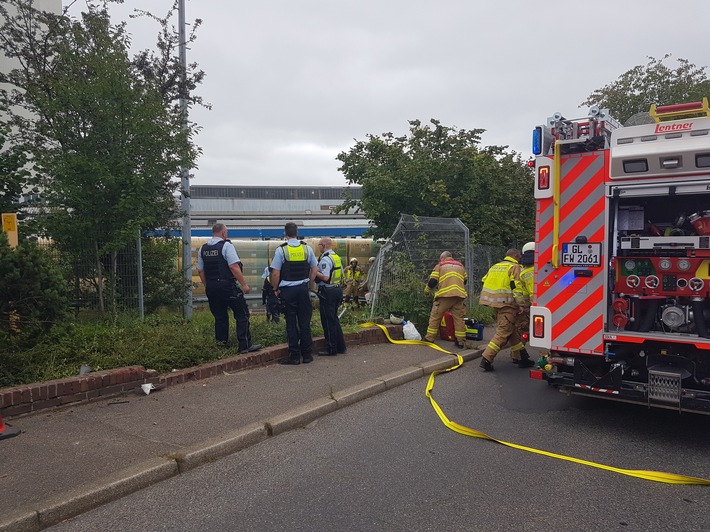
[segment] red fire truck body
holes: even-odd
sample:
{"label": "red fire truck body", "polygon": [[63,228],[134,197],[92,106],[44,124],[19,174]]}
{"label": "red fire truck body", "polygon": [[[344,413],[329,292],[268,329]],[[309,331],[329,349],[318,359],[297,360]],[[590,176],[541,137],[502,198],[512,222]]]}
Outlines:
{"label": "red fire truck body", "polygon": [[652,123],[622,127],[603,110],[591,108],[588,118],[569,120],[557,113],[534,132],[536,217],[534,291],[530,328],[530,346],[544,349],[547,355],[530,374],[568,392],[684,411],[710,413],[710,112],[706,99],[701,103],[651,108]]}

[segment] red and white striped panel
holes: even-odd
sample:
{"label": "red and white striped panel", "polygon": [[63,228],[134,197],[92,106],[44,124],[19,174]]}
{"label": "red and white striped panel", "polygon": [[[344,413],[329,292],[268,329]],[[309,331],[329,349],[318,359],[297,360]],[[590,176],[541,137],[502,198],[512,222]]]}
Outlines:
{"label": "red and white striped panel", "polygon": [[[551,313],[551,346],[553,350],[593,354],[603,354],[602,336],[604,317],[604,280],[605,246],[602,246],[601,267],[588,268],[558,266],[557,270],[552,267],[552,257],[554,213],[553,198],[544,198],[537,201],[536,237],[538,256],[536,263],[534,304],[548,309]],[[588,242],[605,242],[605,199],[604,177],[608,171],[608,152],[600,152],[566,155],[561,158],[559,245],[560,256],[563,243],[573,243],[578,236],[585,236]],[[574,269],[590,269],[593,273],[592,277],[574,277]]]}

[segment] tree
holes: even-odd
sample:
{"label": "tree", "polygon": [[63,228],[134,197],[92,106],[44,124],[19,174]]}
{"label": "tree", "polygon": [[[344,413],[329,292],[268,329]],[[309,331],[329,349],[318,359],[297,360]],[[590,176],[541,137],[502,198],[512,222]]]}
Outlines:
{"label": "tree", "polygon": [[[188,93],[204,76],[191,65],[185,73],[176,57],[177,34],[167,23],[177,4],[164,19],[152,17],[163,25],[158,38],[159,54],[143,50],[132,61],[127,54],[130,43],[124,24],[111,25],[106,2],[88,3],[79,20],[34,9],[32,0],[5,0],[17,13],[11,14],[0,3],[0,50],[21,65],[0,78],[12,87],[0,89],[0,102],[10,113],[15,142],[29,147],[35,180],[41,192],[44,230],[64,251],[80,253],[87,249],[93,250],[96,267],[94,277],[102,284],[104,264],[108,264],[109,278],[114,271],[116,251],[134,243],[141,230],[169,228],[180,215],[174,196],[179,186],[176,177],[182,167],[193,168],[200,151],[192,142],[198,126],[188,122],[176,99]],[[189,40],[193,40],[197,21]]]}
{"label": "tree", "polygon": [[646,65],[637,65],[621,75],[617,80],[591,93],[581,105],[586,106],[598,105],[599,107],[609,109],[612,116],[623,123],[636,113],[647,112],[652,104],[663,105],[701,101],[703,97],[710,97],[710,81],[705,73],[707,66],[699,67],[684,58],[677,59],[678,67],[672,68],[664,63],[672,56],[667,53],[661,60],[649,56]]}
{"label": "tree", "polygon": [[349,183],[362,186],[362,196],[359,201],[349,197],[339,208],[339,212],[355,209],[363,212],[377,225],[370,232],[374,237],[389,237],[395,229],[401,213],[435,217],[456,217],[468,226],[472,239],[478,243],[504,246],[516,241],[525,241],[532,237],[534,226],[533,173],[515,152],[507,152],[505,147],[480,147],[480,139],[483,129],[466,130],[447,127],[432,119],[429,125],[423,125],[417,120],[410,121],[410,135],[397,137],[390,133],[368,135],[366,141],[358,141],[349,151],[340,153],[337,158],[343,165],[339,168]]}
{"label": "tree", "polygon": [[6,142],[10,129],[7,123],[0,121],[0,212],[7,213],[16,212],[18,209],[18,200],[23,191],[29,177],[29,173],[25,167],[27,163],[27,156],[21,147]]}

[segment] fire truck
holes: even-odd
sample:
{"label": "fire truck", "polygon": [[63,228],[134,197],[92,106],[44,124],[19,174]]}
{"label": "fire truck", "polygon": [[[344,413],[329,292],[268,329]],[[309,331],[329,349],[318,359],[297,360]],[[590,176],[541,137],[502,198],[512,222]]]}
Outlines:
{"label": "fire truck", "polygon": [[607,111],[593,106],[586,117],[570,120],[557,112],[533,132],[536,214],[534,286],[529,343],[544,353],[530,375],[566,392],[674,410],[710,414],[710,111],[706,97],[702,102],[652,107],[644,120],[622,127]]}

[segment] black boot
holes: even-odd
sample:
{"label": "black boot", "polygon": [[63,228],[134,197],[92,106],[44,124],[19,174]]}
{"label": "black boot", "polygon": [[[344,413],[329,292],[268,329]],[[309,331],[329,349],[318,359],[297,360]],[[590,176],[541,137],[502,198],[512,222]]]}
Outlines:
{"label": "black boot", "polygon": [[299,365],[301,362],[301,358],[300,354],[293,354],[289,353],[289,356],[281,359],[277,362],[282,365]]}
{"label": "black boot", "polygon": [[520,360],[518,363],[518,367],[522,369],[532,367],[535,363],[531,360],[529,355],[525,349],[523,349],[520,354]]}
{"label": "black boot", "polygon": [[486,372],[494,371],[494,367],[493,366],[488,360],[483,357],[481,357],[480,367]]}

